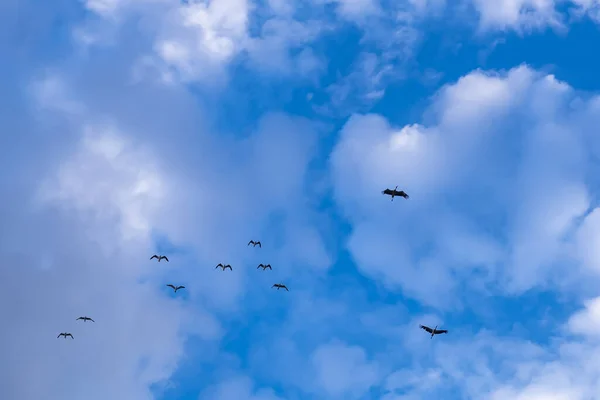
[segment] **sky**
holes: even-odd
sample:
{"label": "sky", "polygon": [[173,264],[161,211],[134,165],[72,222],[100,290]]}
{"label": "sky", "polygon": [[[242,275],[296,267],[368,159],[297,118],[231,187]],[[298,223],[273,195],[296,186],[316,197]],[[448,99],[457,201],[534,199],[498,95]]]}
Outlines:
{"label": "sky", "polygon": [[[600,0],[10,0],[0,2],[0,146],[0,220],[0,314],[5,324],[0,333],[0,398],[25,400],[416,400],[426,398],[452,400],[600,400],[600,78]],[[397,186],[411,196],[391,200],[380,191]],[[419,324],[449,330],[432,339]],[[152,254],[167,254],[169,262],[150,260]],[[215,269],[217,263],[232,264],[232,272]],[[258,263],[271,263],[273,270],[256,270]],[[289,292],[271,288],[275,282],[287,285]],[[262,248],[247,247],[250,240],[261,240]],[[175,294],[166,284],[186,285]],[[75,339],[55,337],[69,331]],[[75,320],[89,315],[95,322]]]}

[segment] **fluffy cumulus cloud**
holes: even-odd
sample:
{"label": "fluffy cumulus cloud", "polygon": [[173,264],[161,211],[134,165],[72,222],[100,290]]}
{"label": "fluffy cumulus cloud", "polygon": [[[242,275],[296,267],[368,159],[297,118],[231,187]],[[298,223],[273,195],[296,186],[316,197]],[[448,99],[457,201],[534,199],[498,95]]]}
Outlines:
{"label": "fluffy cumulus cloud", "polygon": [[[370,115],[353,116],[345,126],[331,160],[335,181],[336,198],[355,225],[348,245],[358,264],[368,275],[377,278],[390,287],[398,287],[422,301],[441,306],[442,299],[436,293],[449,294],[460,289],[461,278],[476,274],[468,283],[484,292],[521,292],[553,282],[568,286],[571,282],[563,276],[574,268],[587,271],[595,277],[594,239],[593,183],[588,180],[593,167],[589,160],[595,155],[595,98],[582,100],[574,90],[550,76],[541,74],[523,66],[502,74],[476,71],[445,87],[437,94],[427,114],[427,123],[394,128],[382,116]],[[379,204],[380,190],[397,184],[411,195],[410,200],[398,199],[389,204]],[[424,273],[432,278],[423,282]]]}
{"label": "fluffy cumulus cloud", "polygon": [[[0,92],[3,154],[0,175],[0,277],[5,284],[0,300],[3,319],[0,394],[1,399],[171,399],[244,400],[473,398],[534,400],[549,399],[587,400],[600,394],[600,300],[597,286],[600,282],[600,211],[597,205],[600,98],[524,64],[508,70],[465,70],[423,96],[419,113],[399,114],[398,89],[390,84],[410,77],[431,24],[462,23],[478,28],[467,35],[513,30],[523,34],[547,27],[561,29],[584,15],[597,20],[598,4],[593,1],[448,1],[284,0],[89,0],[76,4],[59,1],[38,19],[22,17],[36,8],[32,1],[0,4],[2,26],[19,45],[0,39],[0,52],[15,62],[0,66],[8,90]],[[449,335],[431,338],[417,327],[421,323],[450,329]],[[397,186],[411,196],[390,201],[380,191]],[[155,253],[168,255],[169,263],[148,260]],[[186,289],[173,294],[166,283],[186,285]],[[276,281],[288,284],[290,292],[270,288]],[[446,75],[428,69],[432,84]],[[219,262],[233,265],[233,272],[214,269]],[[261,240],[263,248],[247,247],[249,239]],[[273,270],[257,270],[258,263],[271,263]],[[71,332],[74,338],[56,338],[60,332]],[[75,320],[81,316],[91,316],[95,322]]]}

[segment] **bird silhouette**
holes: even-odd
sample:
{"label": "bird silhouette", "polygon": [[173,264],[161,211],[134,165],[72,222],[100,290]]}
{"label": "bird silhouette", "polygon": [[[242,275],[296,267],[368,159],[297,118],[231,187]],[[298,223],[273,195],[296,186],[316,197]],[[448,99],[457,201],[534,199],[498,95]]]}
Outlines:
{"label": "bird silhouette", "polygon": [[186,287],[184,286],[175,286],[171,284],[167,284],[166,286],[171,287],[173,289],[175,293],[180,289],[182,289]]}
{"label": "bird silhouette", "polygon": [[257,266],[257,270],[259,268],[263,268],[263,270],[266,270],[267,268],[271,270],[272,270],[272,268],[270,264],[266,264],[266,265],[261,263]]}
{"label": "bird silhouette", "polygon": [[95,322],[92,318],[86,316],[80,317],[75,320],[83,320],[85,322],[90,321]]}
{"label": "bird silhouette", "polygon": [[61,333],[56,337],[59,338],[62,336],[66,339],[69,335],[72,339],[74,339],[73,335],[70,333]]}
{"label": "bird silhouette", "polygon": [[437,324],[436,327],[432,329],[432,328],[423,325],[419,325],[420,328],[426,331],[431,334],[431,338],[433,338],[434,335],[439,334],[443,334],[449,332],[446,330],[437,330]]}
{"label": "bird silhouette", "polygon": [[232,270],[232,269],[231,265],[228,264],[224,265],[221,263],[219,263],[215,268],[215,269],[221,267],[223,271],[228,268],[231,270]]}
{"label": "bird silhouette", "polygon": [[250,240],[248,244],[248,246],[252,244],[253,246],[254,247],[259,246],[259,248],[262,248],[261,242],[260,241],[256,241]]}
{"label": "bird silhouette", "polygon": [[157,254],[153,255],[150,259],[151,260],[155,258],[158,260],[159,263],[162,259],[165,259],[168,263],[169,261],[169,260],[166,256],[162,255],[155,255]]}
{"label": "bird silhouette", "polygon": [[282,289],[282,288],[286,290],[286,291],[290,291],[289,290],[286,286],[286,285],[276,283],[276,284],[273,285],[272,288],[275,287],[278,289],[276,290]]}
{"label": "bird silhouette", "polygon": [[397,188],[399,186],[396,186],[396,188],[392,190],[393,189],[389,189],[389,188],[382,191],[382,194],[391,196],[391,200],[393,201],[394,197],[397,196],[404,197],[402,198],[408,199],[409,197],[409,195],[405,192],[401,190],[402,191],[398,191]]}

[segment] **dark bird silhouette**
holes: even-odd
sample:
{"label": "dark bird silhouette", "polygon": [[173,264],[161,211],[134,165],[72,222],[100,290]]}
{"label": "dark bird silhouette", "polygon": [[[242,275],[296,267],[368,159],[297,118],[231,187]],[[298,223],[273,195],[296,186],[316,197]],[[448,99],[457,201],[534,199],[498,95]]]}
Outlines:
{"label": "dark bird silhouette", "polygon": [[184,286],[175,286],[171,284],[168,284],[165,286],[170,287],[174,290],[175,294],[179,289],[182,289],[186,287]]}
{"label": "dark bird silhouette", "polygon": [[158,260],[159,263],[162,259],[165,259],[168,263],[169,261],[169,260],[166,256],[162,255],[155,255],[157,254],[153,255],[150,259],[151,260],[155,258]]}
{"label": "dark bird silhouette", "polygon": [[248,246],[252,244],[253,246],[254,247],[259,246],[259,248],[262,248],[261,242],[260,241],[256,241],[250,240],[248,244]]}
{"label": "dark bird silhouette", "polygon": [[221,263],[219,263],[215,268],[215,269],[221,267],[223,271],[228,268],[231,270],[232,270],[232,269],[231,265],[228,264],[224,265]]}
{"label": "dark bird silhouette", "polygon": [[83,320],[85,322],[90,321],[95,322],[92,318],[85,316],[84,317],[80,317],[75,320]]}
{"label": "dark bird silhouette", "polygon": [[403,191],[398,191],[397,188],[399,186],[396,186],[394,190],[390,189],[389,188],[382,191],[382,194],[391,196],[391,200],[393,201],[394,197],[397,196],[404,197],[402,198],[408,199],[409,197],[409,195]]}
{"label": "dark bird silhouette", "polygon": [[66,339],[69,335],[72,339],[74,339],[73,335],[70,333],[61,333],[56,337],[59,338],[62,336]]}
{"label": "dark bird silhouette", "polygon": [[278,290],[282,288],[286,290],[286,291],[290,291],[289,290],[286,286],[287,285],[279,284],[275,284],[271,287],[276,287],[277,289]]}
{"label": "dark bird silhouette", "polygon": [[271,270],[272,270],[272,268],[270,264],[263,265],[265,264],[262,264],[262,263],[258,265],[257,269],[259,268],[263,268],[263,270],[266,270],[267,268]]}
{"label": "dark bird silhouette", "polygon": [[431,334],[431,338],[433,338],[434,335],[439,334],[443,334],[449,332],[446,330],[437,330],[437,324],[436,327],[432,329],[432,328],[423,325],[419,325],[421,329],[422,329],[430,333]]}

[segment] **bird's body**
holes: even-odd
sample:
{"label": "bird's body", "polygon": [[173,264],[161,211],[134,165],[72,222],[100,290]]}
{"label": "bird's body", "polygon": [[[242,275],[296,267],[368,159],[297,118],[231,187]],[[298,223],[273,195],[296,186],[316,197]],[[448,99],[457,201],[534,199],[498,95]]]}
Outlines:
{"label": "bird's body", "polygon": [[397,196],[404,197],[402,198],[408,199],[409,197],[409,195],[405,192],[401,190],[402,191],[398,191],[397,188],[399,186],[396,186],[396,188],[392,190],[393,189],[386,189],[382,191],[382,194],[391,196],[391,201],[393,201],[394,197]]}
{"label": "bird's body", "polygon": [[153,255],[150,259],[151,260],[155,258],[156,258],[159,263],[162,259],[163,259],[167,261],[168,262],[169,262],[168,258],[166,256],[162,255],[155,255],[157,254]]}
{"label": "bird's body", "polygon": [[250,240],[248,244],[248,246],[251,245],[253,245],[253,247],[259,246],[259,248],[262,248],[261,242],[259,241]]}
{"label": "bird's body", "polygon": [[272,288],[274,287],[278,289],[277,290],[281,289],[285,289],[286,291],[290,291],[289,290],[286,286],[286,285],[276,283],[276,284],[273,285]]}
{"label": "bird's body", "polygon": [[419,325],[420,328],[430,333],[431,334],[431,338],[433,338],[434,335],[439,334],[443,334],[449,332],[446,330],[437,330],[437,324],[436,327],[432,329],[432,328],[423,325]]}
{"label": "bird's body", "polygon": [[95,322],[92,318],[86,316],[80,317],[75,320],[83,320],[85,322],[90,321]]}
{"label": "bird's body", "polygon": [[221,263],[219,263],[215,268],[215,269],[221,267],[223,271],[228,268],[231,270],[232,270],[231,264],[230,266],[229,264],[224,265]]}
{"label": "bird's body", "polygon": [[74,339],[73,335],[70,333],[68,333],[64,332],[66,333],[61,333],[56,337],[59,338],[62,336],[66,339],[69,335],[72,339]]}
{"label": "bird's body", "polygon": [[168,284],[165,286],[170,287],[174,290],[175,294],[179,289],[183,289],[186,287],[184,286],[175,286],[171,284]]}
{"label": "bird's body", "polygon": [[272,268],[270,264],[266,264],[266,265],[261,263],[261,264],[258,265],[257,269],[259,268],[263,268],[261,269],[265,270],[268,268],[268,269],[272,270]]}

